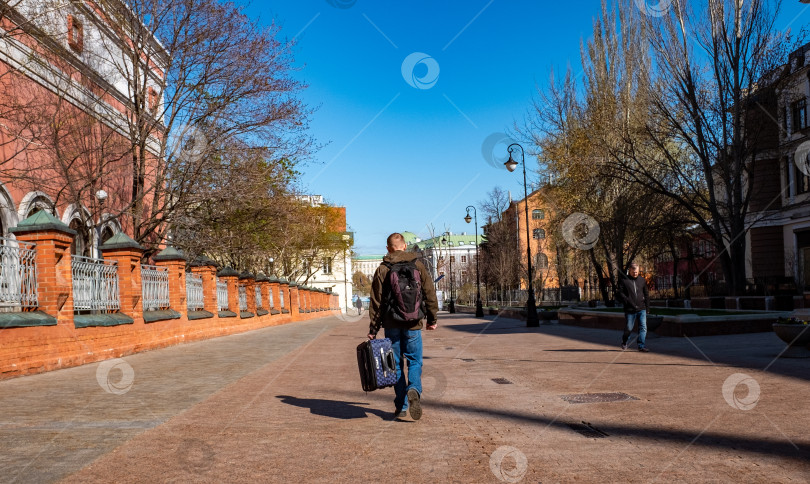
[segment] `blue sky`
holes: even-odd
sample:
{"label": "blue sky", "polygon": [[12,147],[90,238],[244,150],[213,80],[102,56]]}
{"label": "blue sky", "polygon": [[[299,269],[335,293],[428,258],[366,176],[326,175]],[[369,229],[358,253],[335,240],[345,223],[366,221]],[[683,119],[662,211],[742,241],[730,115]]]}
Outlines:
{"label": "blue sky", "polygon": [[[268,24],[275,19],[287,39],[295,38],[296,77],[310,86],[303,93],[303,101],[317,109],[312,119],[311,134],[324,146],[303,169],[302,185],[306,192],[325,196],[330,203],[347,207],[347,222],[355,234],[355,251],[362,255],[384,252],[385,239],[390,232],[408,230],[426,238],[428,223],[438,230],[474,233],[474,226],[463,221],[466,205],[477,205],[495,185],[511,191],[515,198],[523,198],[521,170],[511,173],[485,159],[481,147],[492,134],[509,132],[528,115],[538,86],[545,86],[552,68],[560,74],[570,65],[578,75],[580,41],[590,36],[593,20],[600,12],[600,0],[558,2],[535,0],[392,1],[388,0],[266,0],[253,2],[246,12]],[[778,28],[790,24],[794,31],[810,23],[810,6],[785,0]],[[403,63],[413,53],[423,53],[405,67],[408,79],[403,74]],[[506,144],[497,144],[495,153],[505,157]],[[530,159],[526,167],[534,172],[537,163]]]}

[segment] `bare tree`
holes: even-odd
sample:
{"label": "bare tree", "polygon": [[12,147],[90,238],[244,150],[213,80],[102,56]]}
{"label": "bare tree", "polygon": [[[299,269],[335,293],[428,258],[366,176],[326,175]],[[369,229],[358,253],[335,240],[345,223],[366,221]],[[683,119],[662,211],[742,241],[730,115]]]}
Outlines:
{"label": "bare tree", "polygon": [[[625,53],[623,64],[632,67],[634,74],[625,77],[621,105],[626,117],[625,129],[617,131],[618,139],[608,145],[612,164],[624,176],[668,197],[689,213],[691,217],[714,241],[725,276],[728,291],[735,295],[745,288],[745,235],[750,227],[749,204],[755,193],[753,182],[760,156],[768,147],[766,140],[779,131],[774,93],[780,82],[778,67],[791,43],[789,37],[773,28],[782,2],[778,0],[704,0],[697,2],[674,0],[666,15],[659,18],[641,15],[628,2],[624,2],[619,21],[605,30],[607,36],[623,35],[621,43],[639,46]],[[631,95],[644,103],[630,102]]]}
{"label": "bare tree", "polygon": [[134,239],[150,247],[165,238],[173,220],[201,203],[194,185],[219,159],[217,151],[230,138],[237,138],[249,148],[262,149],[267,160],[289,167],[295,166],[307,152],[311,143],[301,132],[306,126],[308,112],[295,96],[302,86],[290,77],[293,62],[290,43],[279,40],[279,27],[264,27],[249,18],[235,4],[211,0],[134,0],[125,4],[116,0],[102,1],[105,12],[120,36],[131,40],[129,50],[108,42],[100,54],[110,62],[109,67],[126,80],[127,95],[132,102],[126,129],[131,148],[129,199],[121,212],[132,220]]}

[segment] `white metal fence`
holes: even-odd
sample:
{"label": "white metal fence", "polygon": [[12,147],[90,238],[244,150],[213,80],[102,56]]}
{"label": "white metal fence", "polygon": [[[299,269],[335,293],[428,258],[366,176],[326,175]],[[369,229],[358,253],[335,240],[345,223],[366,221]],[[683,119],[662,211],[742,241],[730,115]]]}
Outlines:
{"label": "white metal fence", "polygon": [[279,291],[279,296],[280,308],[285,308],[285,302],[284,293],[284,289],[280,288]]}
{"label": "white metal fence", "polygon": [[73,289],[74,311],[96,310],[101,311],[114,311],[120,309],[119,290],[119,282],[117,262],[80,256],[72,256],[71,262],[72,268]]}
{"label": "white metal fence", "polygon": [[266,309],[270,309],[275,308],[274,303],[274,299],[273,290],[271,286],[268,291],[268,305]]}
{"label": "white metal fence", "polygon": [[228,297],[228,287],[227,282],[219,280],[217,277],[217,300],[218,310],[220,311],[229,310]]}
{"label": "white metal fence", "polygon": [[0,237],[0,307],[7,308],[34,308],[38,306],[38,296],[36,257],[35,244],[2,237]]}
{"label": "white metal fence", "polygon": [[190,311],[199,311],[204,309],[203,286],[201,276],[191,273],[186,273],[186,291],[187,309]]}
{"label": "white metal fence", "polygon": [[255,300],[255,304],[257,309],[262,308],[260,309],[265,309],[262,303],[261,291],[261,287],[257,284],[254,288]]}
{"label": "white metal fence", "polygon": [[169,277],[168,268],[141,264],[141,271],[143,307],[144,311],[157,310],[163,310],[168,309],[170,305],[169,298]]}
{"label": "white metal fence", "polygon": [[241,311],[248,311],[247,294],[246,286],[242,285],[238,285],[239,309]]}

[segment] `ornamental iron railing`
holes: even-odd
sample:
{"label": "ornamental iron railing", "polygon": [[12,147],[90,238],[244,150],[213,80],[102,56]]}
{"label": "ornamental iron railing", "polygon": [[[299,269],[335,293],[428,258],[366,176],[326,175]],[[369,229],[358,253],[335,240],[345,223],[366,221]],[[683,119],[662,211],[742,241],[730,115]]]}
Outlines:
{"label": "ornamental iron railing", "polygon": [[38,294],[36,256],[36,244],[14,240],[9,238],[0,237],[0,307],[7,308],[36,308],[38,304]]}
{"label": "ornamental iron railing", "polygon": [[284,289],[279,288],[279,296],[280,308],[285,308],[285,304]]}
{"label": "ornamental iron railing", "polygon": [[257,284],[254,288],[255,300],[255,304],[257,309],[264,309],[263,304],[262,306],[261,287]]}
{"label": "ornamental iron railing", "polygon": [[119,282],[117,262],[102,259],[73,255],[71,259],[73,287],[73,303],[74,311],[116,311],[120,309]]}
{"label": "ornamental iron railing", "polygon": [[224,311],[229,309],[228,296],[228,286],[226,281],[222,281],[217,277],[217,303],[219,311]]}
{"label": "ornamental iron railing", "polygon": [[274,296],[272,287],[270,287],[268,291],[268,307],[265,309],[273,309],[275,308],[274,301]]}
{"label": "ornamental iron railing", "polygon": [[144,311],[169,309],[170,304],[169,291],[169,275],[168,268],[141,264],[141,270],[143,309]]}
{"label": "ornamental iron railing", "polygon": [[247,294],[246,286],[242,285],[238,285],[239,309],[241,311],[248,311]]}
{"label": "ornamental iron railing", "polygon": [[186,273],[186,292],[187,310],[192,311],[200,311],[204,309],[203,285],[201,276],[191,273]]}

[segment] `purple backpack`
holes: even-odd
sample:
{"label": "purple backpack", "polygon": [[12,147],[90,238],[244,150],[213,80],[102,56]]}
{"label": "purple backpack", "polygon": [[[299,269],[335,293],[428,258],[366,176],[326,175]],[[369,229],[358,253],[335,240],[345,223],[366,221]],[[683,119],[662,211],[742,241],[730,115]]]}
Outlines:
{"label": "purple backpack", "polygon": [[386,312],[390,313],[395,322],[415,323],[425,317],[421,278],[420,272],[413,261],[392,263],[383,262],[389,269],[383,288],[386,304]]}

